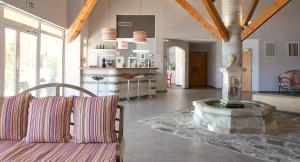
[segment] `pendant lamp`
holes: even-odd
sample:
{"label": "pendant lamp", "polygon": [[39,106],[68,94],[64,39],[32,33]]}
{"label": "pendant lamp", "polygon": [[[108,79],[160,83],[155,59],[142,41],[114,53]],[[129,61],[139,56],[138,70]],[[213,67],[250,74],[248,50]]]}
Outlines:
{"label": "pendant lamp", "polygon": [[[102,40],[105,41],[116,41],[116,28],[106,27],[108,28],[102,28],[101,31]],[[109,4],[109,26],[111,26],[110,19],[111,9],[111,5],[110,1],[112,0],[108,0]]]}
{"label": "pendant lamp", "polygon": [[137,31],[133,32],[133,42],[138,43],[146,43],[147,41],[147,32],[143,31]]}
{"label": "pendant lamp", "polygon": [[[136,43],[140,43],[142,44],[147,42],[147,32],[143,31],[134,31],[133,34],[133,42]],[[141,0],[140,1],[140,16],[141,14]]]}
{"label": "pendant lamp", "polygon": [[128,42],[126,41],[119,41],[118,44],[118,49],[128,49]]}
{"label": "pendant lamp", "polygon": [[102,39],[104,41],[115,41],[116,39],[116,29],[114,28],[103,28],[101,29]]}

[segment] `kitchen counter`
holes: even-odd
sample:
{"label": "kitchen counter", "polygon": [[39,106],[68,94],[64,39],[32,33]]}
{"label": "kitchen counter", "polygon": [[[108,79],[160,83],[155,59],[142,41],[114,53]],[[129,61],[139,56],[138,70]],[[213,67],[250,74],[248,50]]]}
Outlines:
{"label": "kitchen counter", "polygon": [[[145,77],[140,79],[140,96],[155,95],[156,91],[156,70],[159,69],[154,67],[148,68],[116,68],[86,67],[80,67],[82,80],[81,86],[86,89],[87,89],[95,94],[101,95],[118,94],[120,95],[120,98],[126,98],[127,94],[128,80],[123,78],[129,75],[134,76],[144,75]],[[129,97],[137,97],[138,85],[138,79],[134,78],[130,80],[130,85]],[[105,79],[98,81],[93,79],[93,77],[98,77],[102,77]]]}
{"label": "kitchen counter", "polygon": [[105,68],[99,67],[82,67],[79,69],[84,70],[142,70],[155,69],[159,69],[155,67],[146,68],[144,67],[138,68],[132,68],[126,67],[122,68],[110,67]]}

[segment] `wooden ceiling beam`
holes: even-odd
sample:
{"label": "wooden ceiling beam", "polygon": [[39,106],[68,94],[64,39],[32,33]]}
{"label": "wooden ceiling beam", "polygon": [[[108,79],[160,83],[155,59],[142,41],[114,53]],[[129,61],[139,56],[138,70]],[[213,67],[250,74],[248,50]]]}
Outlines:
{"label": "wooden ceiling beam", "polygon": [[221,36],[225,42],[228,42],[229,38],[229,35],[227,30],[217,10],[212,0],[202,0],[202,2],[204,6],[207,10],[214,23],[218,30]]}
{"label": "wooden ceiling beam", "polygon": [[219,40],[222,40],[222,36],[221,38],[220,34],[216,28],[198,11],[190,4],[185,0],[176,0],[177,3],[185,10],[196,19],[199,23],[203,25],[203,27],[209,31],[213,36]]}
{"label": "wooden ceiling beam", "polygon": [[256,20],[249,25],[242,31],[241,36],[242,41],[246,39],[261,26],[266,22],[286,5],[292,0],[276,0],[273,4],[266,9]]}
{"label": "wooden ceiling beam", "polygon": [[98,0],[86,0],[86,2],[79,14],[73,23],[69,31],[68,37],[68,41],[69,43],[76,39],[76,38],[79,34],[81,30],[89,16],[97,1]]}
{"label": "wooden ceiling beam", "polygon": [[246,15],[247,15],[243,21],[241,25],[242,25],[242,27],[246,26],[250,23],[249,22],[251,19],[258,4],[259,0],[252,0],[250,4],[250,7]]}

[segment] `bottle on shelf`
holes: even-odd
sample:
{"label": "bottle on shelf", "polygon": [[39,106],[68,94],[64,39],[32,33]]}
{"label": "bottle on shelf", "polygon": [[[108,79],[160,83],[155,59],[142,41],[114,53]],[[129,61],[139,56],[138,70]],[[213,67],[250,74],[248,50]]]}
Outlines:
{"label": "bottle on shelf", "polygon": [[104,58],[102,58],[102,67],[105,68],[106,68],[106,59]]}
{"label": "bottle on shelf", "polygon": [[101,43],[98,42],[96,46],[96,49],[105,49],[105,45]]}

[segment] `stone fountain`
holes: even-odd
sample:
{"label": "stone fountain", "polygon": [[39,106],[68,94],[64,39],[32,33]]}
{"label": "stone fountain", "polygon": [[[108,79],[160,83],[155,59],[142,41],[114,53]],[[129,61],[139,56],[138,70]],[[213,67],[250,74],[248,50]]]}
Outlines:
{"label": "stone fountain", "polygon": [[276,110],[275,107],[264,103],[252,101],[246,101],[242,100],[241,90],[242,82],[242,76],[246,69],[242,68],[241,64],[242,56],[242,46],[241,33],[242,29],[241,22],[241,7],[240,0],[222,0],[222,13],[224,24],[228,32],[229,38],[228,42],[223,41],[222,46],[222,52],[224,68],[220,69],[223,75],[222,99],[207,99],[193,102],[195,109],[193,120],[196,125],[206,126],[209,130],[221,133],[266,133],[270,130],[276,128],[276,121],[273,120],[272,113]]}
{"label": "stone fountain", "polygon": [[198,101],[194,101],[193,104],[195,106],[195,110],[193,118],[194,122],[199,125],[205,125],[209,130],[221,133],[266,133],[270,130],[276,128],[276,122],[277,121],[273,120],[272,113],[276,110],[275,107],[261,102],[247,101],[241,100],[241,93],[242,73],[246,70],[239,66],[236,62],[236,58],[233,54],[229,58],[231,59],[229,66],[220,70],[223,72],[223,78],[222,99],[207,99]]}

